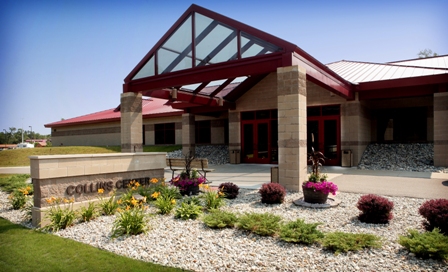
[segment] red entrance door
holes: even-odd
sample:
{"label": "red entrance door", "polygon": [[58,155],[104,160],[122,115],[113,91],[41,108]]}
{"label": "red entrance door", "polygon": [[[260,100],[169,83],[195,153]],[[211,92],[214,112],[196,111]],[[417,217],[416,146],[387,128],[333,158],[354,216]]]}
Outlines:
{"label": "red entrance door", "polygon": [[243,141],[242,146],[243,152],[242,156],[243,162],[248,163],[270,163],[270,131],[270,122],[266,120],[253,120],[242,123],[242,137]]}
{"label": "red entrance door", "polygon": [[[313,117],[308,117],[307,128],[307,138],[308,146],[307,150],[309,154],[312,150],[311,147],[314,147],[314,150],[322,152],[325,156],[327,158],[324,165],[340,165],[340,158],[341,154],[340,145],[340,120],[339,116],[315,116]],[[314,138],[314,144],[312,141]]]}

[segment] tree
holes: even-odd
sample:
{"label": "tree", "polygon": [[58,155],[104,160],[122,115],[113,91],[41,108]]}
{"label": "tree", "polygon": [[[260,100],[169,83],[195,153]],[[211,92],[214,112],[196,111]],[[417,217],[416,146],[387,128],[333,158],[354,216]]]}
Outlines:
{"label": "tree", "polygon": [[435,51],[434,53],[431,49],[423,49],[425,50],[421,50],[418,54],[418,57],[421,58],[426,58],[435,56],[439,56],[438,55]]}

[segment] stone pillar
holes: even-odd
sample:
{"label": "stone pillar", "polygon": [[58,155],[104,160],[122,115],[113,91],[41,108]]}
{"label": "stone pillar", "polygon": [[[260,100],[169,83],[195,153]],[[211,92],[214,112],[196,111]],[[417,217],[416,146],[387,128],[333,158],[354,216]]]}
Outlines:
{"label": "stone pillar", "polygon": [[441,93],[434,93],[434,166],[448,167],[448,122],[447,124],[448,116],[448,92]]}
{"label": "stone pillar", "polygon": [[277,69],[278,120],[278,137],[279,159],[279,183],[283,185],[287,190],[297,191],[301,190],[301,185],[307,178],[307,142],[306,89],[306,70],[298,66],[291,66],[289,67],[282,67]]}
{"label": "stone pillar", "polygon": [[370,112],[368,108],[360,103],[358,99],[354,100],[341,105],[341,150],[351,150],[353,157],[352,166],[358,165],[363,153],[368,145],[371,141],[372,132],[371,129],[371,121]]}
{"label": "stone pillar", "polygon": [[188,155],[190,151],[194,153],[195,155],[195,114],[186,113],[182,115],[182,154],[184,155]]}
{"label": "stone pillar", "polygon": [[232,151],[232,150],[236,150],[240,151],[241,149],[241,134],[240,130],[241,126],[240,117],[240,112],[229,112],[228,118],[229,120],[229,150]]}
{"label": "stone pillar", "polygon": [[125,153],[126,152],[143,152],[142,125],[142,93],[137,93],[130,92],[126,93],[121,93],[121,105],[120,109],[121,113],[121,151]]}

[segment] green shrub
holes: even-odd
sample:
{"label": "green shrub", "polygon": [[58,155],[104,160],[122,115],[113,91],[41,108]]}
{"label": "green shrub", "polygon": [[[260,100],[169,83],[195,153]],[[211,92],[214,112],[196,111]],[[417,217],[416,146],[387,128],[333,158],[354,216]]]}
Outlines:
{"label": "green shrub", "polygon": [[116,211],[119,206],[120,202],[115,201],[115,191],[114,191],[110,193],[110,197],[108,199],[104,199],[101,195],[105,192],[104,191],[103,189],[99,189],[98,192],[100,199],[99,207],[104,215],[113,215]]}
{"label": "green shrub", "polygon": [[189,204],[193,204],[198,206],[202,206],[202,204],[200,198],[196,196],[188,196],[190,197],[186,197],[181,201],[184,203]]}
{"label": "green shrub", "polygon": [[234,227],[237,221],[237,216],[231,212],[223,211],[216,209],[215,210],[211,210],[209,214],[203,216],[202,220],[208,227],[213,228],[224,228],[228,227],[229,228]]}
{"label": "green shrub", "polygon": [[[4,177],[0,177],[0,186],[2,190],[8,193],[12,193],[14,190],[25,187],[30,184],[26,184],[26,180],[30,178],[30,175],[26,174],[17,174],[19,175],[15,175]],[[28,190],[31,195],[32,193],[32,187],[31,190]]]}
{"label": "green shrub", "polygon": [[409,234],[406,236],[399,236],[399,244],[406,248],[417,256],[419,257],[426,258],[443,259],[448,260],[448,237],[441,234],[439,228],[434,228],[432,232],[419,233],[417,230],[408,230]]}
{"label": "green shrub", "polygon": [[282,218],[276,215],[268,213],[245,213],[239,217],[236,226],[241,229],[247,230],[263,236],[272,236],[276,234],[279,229],[279,224]]}
{"label": "green shrub", "polygon": [[[73,205],[74,199],[58,198],[53,197],[45,201],[51,205],[49,211],[47,212],[45,217],[50,220],[50,224],[49,224],[42,229],[52,231],[57,231],[61,229],[64,229],[68,227],[73,225],[76,218],[76,213],[73,209]],[[65,207],[60,206],[64,205]]]}
{"label": "green shrub", "polygon": [[321,231],[317,230],[317,226],[322,223],[313,223],[309,224],[305,223],[303,219],[297,219],[296,221],[292,221],[281,225],[279,235],[281,240],[288,242],[311,244],[316,242],[324,237],[324,235]]}
{"label": "green shrub", "polygon": [[87,207],[82,205],[80,214],[81,220],[82,221],[87,222],[94,219],[98,216],[98,213],[97,208],[94,202],[90,202]]}
{"label": "green shrub", "polygon": [[136,235],[141,233],[145,233],[147,230],[147,219],[143,208],[139,207],[135,207],[133,208],[129,208],[119,212],[116,219],[113,224],[112,233],[111,237],[115,238],[122,235]]}
{"label": "green shrub", "polygon": [[261,185],[263,186],[259,189],[259,193],[261,196],[261,201],[262,203],[271,204],[283,203],[285,198],[286,194],[285,188],[281,185],[277,183],[268,183]]}
{"label": "green shrub", "polygon": [[204,205],[207,210],[217,209],[225,205],[224,195],[222,192],[210,190],[208,189],[200,196],[202,197],[204,201]]}
{"label": "green shrub", "polygon": [[162,195],[158,197],[154,203],[155,207],[159,209],[158,213],[163,214],[168,214],[172,211],[176,204],[176,200],[175,199],[168,196],[167,196]]}
{"label": "green shrub", "polygon": [[340,252],[356,251],[360,250],[364,248],[381,248],[381,242],[379,237],[372,234],[358,234],[339,232],[327,233],[322,240],[322,245],[326,248],[333,251],[337,254],[342,253]]}
{"label": "green shrub", "polygon": [[185,220],[192,219],[196,219],[202,212],[202,206],[191,203],[182,202],[180,206],[176,209],[175,213],[175,217],[178,218]]}
{"label": "green shrub", "polygon": [[30,186],[25,187],[27,188],[22,188],[14,189],[12,193],[8,196],[8,198],[14,210],[15,209],[16,210],[24,208],[27,202],[30,198],[29,194],[32,194],[32,190]]}

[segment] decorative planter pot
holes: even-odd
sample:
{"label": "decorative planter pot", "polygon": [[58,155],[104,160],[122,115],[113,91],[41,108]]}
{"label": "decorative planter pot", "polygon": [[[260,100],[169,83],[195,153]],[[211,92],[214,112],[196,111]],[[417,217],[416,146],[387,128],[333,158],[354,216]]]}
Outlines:
{"label": "decorative planter pot", "polygon": [[302,187],[304,196],[304,201],[308,203],[318,204],[322,204],[326,203],[328,198],[328,194],[323,193],[319,191],[314,191],[314,188],[308,188]]}
{"label": "decorative planter pot", "polygon": [[185,189],[180,191],[181,195],[185,196],[186,194],[187,196],[194,195],[198,195],[199,193],[199,186],[197,185],[195,186],[190,186]]}

